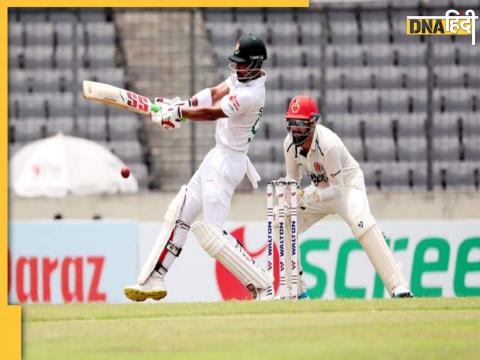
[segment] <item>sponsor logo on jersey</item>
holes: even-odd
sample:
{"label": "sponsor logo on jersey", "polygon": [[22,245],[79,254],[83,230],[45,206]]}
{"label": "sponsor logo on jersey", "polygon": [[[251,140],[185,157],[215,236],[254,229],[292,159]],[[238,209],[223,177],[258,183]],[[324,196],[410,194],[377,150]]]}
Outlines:
{"label": "sponsor logo on jersey", "polygon": [[229,101],[232,107],[238,112],[240,106],[237,98],[236,95],[232,95],[229,97]]}

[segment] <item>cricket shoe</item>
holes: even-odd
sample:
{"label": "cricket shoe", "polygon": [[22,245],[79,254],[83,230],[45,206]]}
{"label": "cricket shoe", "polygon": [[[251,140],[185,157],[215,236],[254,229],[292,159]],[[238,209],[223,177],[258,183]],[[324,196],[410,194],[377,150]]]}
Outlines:
{"label": "cricket shoe", "polygon": [[273,288],[272,284],[265,289],[258,288],[253,291],[250,291],[252,295],[253,299],[260,301],[267,301],[274,300],[274,295]]}
{"label": "cricket shoe", "polygon": [[124,293],[127,298],[133,301],[141,302],[147,299],[160,300],[166,296],[167,292],[164,285],[163,278],[157,271],[153,271],[144,284],[137,284],[124,287]]}
{"label": "cricket shoe", "polygon": [[306,290],[307,289],[305,281],[303,279],[303,273],[302,271],[301,278],[300,285],[301,283],[300,291],[301,291],[297,298],[299,299],[297,300],[308,300],[310,299]]}
{"label": "cricket shoe", "polygon": [[406,287],[402,285],[399,285],[393,290],[392,294],[392,298],[412,298],[413,296],[413,295],[410,290]]}
{"label": "cricket shoe", "polygon": [[310,299],[308,295],[307,291],[304,291],[298,295],[298,300],[308,300]]}

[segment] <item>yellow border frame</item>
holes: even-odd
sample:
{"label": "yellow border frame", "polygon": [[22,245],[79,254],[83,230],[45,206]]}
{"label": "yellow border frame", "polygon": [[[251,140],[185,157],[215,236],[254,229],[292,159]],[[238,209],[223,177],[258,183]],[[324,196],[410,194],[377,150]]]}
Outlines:
{"label": "yellow border frame", "polygon": [[[1,222],[0,267],[0,277],[3,281],[0,286],[0,324],[2,331],[0,338],[0,357],[4,359],[21,359],[21,305],[8,305],[8,287],[7,283],[8,275],[8,154],[8,43],[8,7],[62,7],[66,3],[56,0],[51,0],[43,4],[34,1],[6,0],[0,6],[0,23],[2,35],[0,41],[0,107],[2,111],[1,128],[0,133],[2,146],[0,152],[4,168],[0,176],[0,185],[2,189],[0,201]],[[154,1],[145,1],[135,2],[123,0],[119,1],[102,1],[102,7],[224,7],[232,6],[237,7],[309,7],[309,0],[265,0],[260,2],[256,0],[244,0],[240,3],[232,1],[216,0],[203,0],[197,1],[185,0],[179,5],[178,0]],[[77,1],[69,1],[69,7],[98,7],[98,1],[87,0]]]}
{"label": "yellow border frame", "polygon": [[8,102],[7,98],[8,92],[8,4],[2,3],[0,11],[0,23],[2,36],[0,42],[0,108],[2,109],[1,128],[0,132],[1,138],[1,158],[4,168],[0,176],[0,185],[2,189],[0,201],[1,223],[1,237],[2,241],[0,245],[0,277],[2,281],[0,288],[0,324],[2,331],[0,338],[0,353],[2,358],[9,359],[21,359],[21,307],[18,305],[12,305],[8,306],[8,243],[8,114]]}
{"label": "yellow border frame", "polygon": [[[121,0],[114,1],[110,0],[103,1],[101,5],[95,0],[73,0],[68,2],[68,7],[129,7],[133,8],[144,7],[173,7],[177,8],[182,7],[289,7],[309,7],[309,0],[265,0],[261,1],[255,0],[229,1],[219,0],[185,0],[181,1],[175,0],[162,0],[164,1],[142,0],[137,2]],[[52,0],[41,3],[30,0],[6,0],[3,8],[14,7],[33,7],[37,8],[46,7],[65,7],[65,2],[57,0]]]}

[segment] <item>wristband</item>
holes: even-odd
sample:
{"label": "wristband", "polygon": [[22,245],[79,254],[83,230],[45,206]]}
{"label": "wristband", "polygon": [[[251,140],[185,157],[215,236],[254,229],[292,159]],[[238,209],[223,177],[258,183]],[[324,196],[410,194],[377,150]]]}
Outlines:
{"label": "wristband", "polygon": [[209,107],[212,106],[213,101],[210,88],[205,88],[193,96],[197,98],[197,106]]}

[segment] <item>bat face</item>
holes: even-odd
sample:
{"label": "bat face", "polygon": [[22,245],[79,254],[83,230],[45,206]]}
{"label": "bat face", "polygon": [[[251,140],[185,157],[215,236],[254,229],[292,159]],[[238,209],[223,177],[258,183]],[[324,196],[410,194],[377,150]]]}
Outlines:
{"label": "bat face", "polygon": [[156,112],[160,110],[159,106],[151,103],[147,97],[137,94],[134,92],[103,83],[90,81],[83,81],[83,94],[86,99],[94,101],[111,106],[138,113],[144,115],[148,115],[151,111]]}

